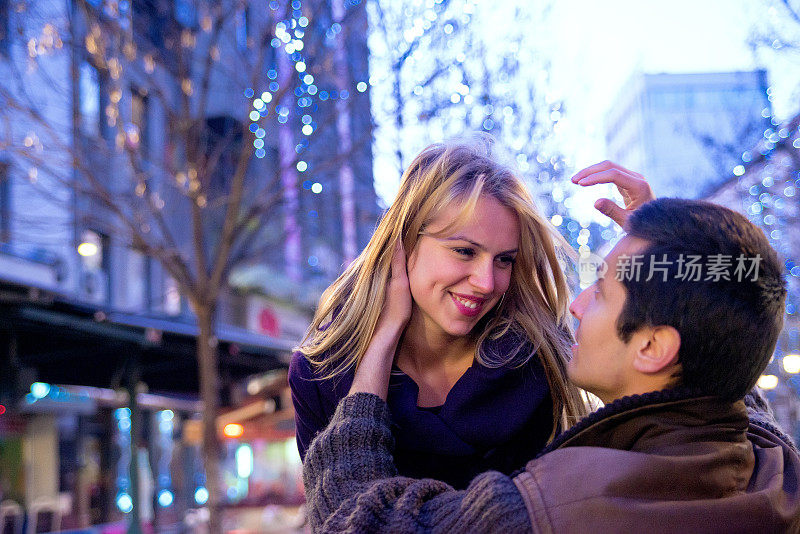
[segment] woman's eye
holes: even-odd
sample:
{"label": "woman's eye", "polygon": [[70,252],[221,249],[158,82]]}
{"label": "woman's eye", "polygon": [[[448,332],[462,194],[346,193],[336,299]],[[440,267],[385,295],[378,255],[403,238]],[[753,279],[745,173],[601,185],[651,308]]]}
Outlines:
{"label": "woman's eye", "polygon": [[515,257],[509,256],[502,256],[498,258],[498,260],[502,265],[506,266],[510,266],[514,264],[515,262]]}
{"label": "woman's eye", "polygon": [[453,250],[458,254],[467,257],[472,257],[474,254],[474,250],[470,248],[454,248]]}

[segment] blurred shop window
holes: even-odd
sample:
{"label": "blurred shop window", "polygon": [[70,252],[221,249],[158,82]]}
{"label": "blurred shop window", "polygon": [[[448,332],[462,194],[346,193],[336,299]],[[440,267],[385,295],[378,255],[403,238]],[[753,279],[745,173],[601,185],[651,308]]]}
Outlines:
{"label": "blurred shop window", "polygon": [[2,528],[2,534],[22,534],[22,531],[25,518],[23,509],[19,504],[11,500],[4,500],[0,505],[0,528]]}
{"label": "blurred shop window", "polygon": [[41,498],[34,501],[28,508],[28,522],[26,530],[27,534],[34,534],[52,532],[56,532],[60,530],[61,518],[61,509],[56,499]]}

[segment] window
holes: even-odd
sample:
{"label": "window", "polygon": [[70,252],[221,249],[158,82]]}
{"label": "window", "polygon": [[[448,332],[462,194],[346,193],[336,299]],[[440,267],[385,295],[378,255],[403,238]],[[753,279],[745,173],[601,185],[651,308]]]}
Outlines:
{"label": "window", "polygon": [[88,62],[83,62],[80,67],[79,78],[79,107],[81,119],[81,125],[83,134],[89,137],[97,137],[102,129],[100,109],[100,85],[99,74],[96,68]]}
{"label": "window", "polygon": [[109,253],[110,242],[109,237],[93,230],[87,229],[82,232],[81,241],[77,247],[77,251],[81,258],[82,270],[80,281],[80,293],[82,297],[96,303],[109,303],[109,298],[111,294],[110,263]]}
{"label": "window", "polygon": [[147,157],[149,150],[150,137],[149,126],[149,98],[146,91],[131,87],[131,121],[136,127],[139,141],[140,153],[143,157]]}
{"label": "window", "polygon": [[249,6],[247,5],[237,11],[236,16],[236,40],[238,48],[243,51],[248,48],[248,43],[251,33],[251,20]]}
{"label": "window", "polygon": [[216,158],[216,165],[211,171],[211,176],[209,186],[209,193],[212,198],[217,198],[228,193],[236,169],[243,140],[241,123],[232,117],[220,116],[206,119],[205,144],[209,158]]}
{"label": "window", "polygon": [[197,11],[192,1],[193,0],[175,0],[174,7],[174,16],[179,24],[186,28],[195,28],[197,25]]}
{"label": "window", "polygon": [[91,271],[104,270],[106,266],[106,261],[105,246],[107,238],[99,233],[92,230],[84,230],[81,237],[81,242],[78,246],[78,252],[81,257],[84,268]]}
{"label": "window", "polygon": [[4,55],[8,58],[10,49],[10,0],[0,0],[0,54]]}
{"label": "window", "polygon": [[4,162],[0,162],[0,242],[9,244],[11,235],[11,184],[9,178],[9,165]]}
{"label": "window", "polygon": [[133,29],[134,33],[143,36],[156,48],[163,48],[165,45],[165,34],[167,19],[164,15],[169,15],[169,12],[164,13],[161,8],[161,3],[156,0],[132,0],[132,9]]}
{"label": "window", "polygon": [[177,282],[174,278],[167,276],[165,280],[164,289],[164,296],[163,303],[164,311],[167,315],[174,316],[181,314],[181,297]]}
{"label": "window", "polygon": [[147,305],[147,287],[148,277],[146,272],[148,267],[146,257],[134,249],[128,249],[127,254],[127,268],[124,276],[119,277],[120,284],[124,286],[124,294],[125,300],[124,304],[129,310],[139,312],[145,310]]}

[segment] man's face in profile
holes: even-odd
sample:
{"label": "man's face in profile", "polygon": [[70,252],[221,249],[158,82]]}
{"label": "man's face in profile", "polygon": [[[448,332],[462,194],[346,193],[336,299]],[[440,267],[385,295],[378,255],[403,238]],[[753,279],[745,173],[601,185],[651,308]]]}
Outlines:
{"label": "man's face in profile", "polygon": [[608,267],[593,284],[580,293],[570,306],[570,312],[580,321],[576,333],[576,343],[572,348],[573,356],[567,367],[568,376],[574,384],[596,395],[606,403],[622,396],[622,392],[633,376],[632,358],[635,350],[631,342],[625,343],[619,338],[616,323],[626,301],[626,290],[616,276],[620,256],[631,256],[639,253],[647,243],[643,240],[626,236],[609,252],[605,259]]}

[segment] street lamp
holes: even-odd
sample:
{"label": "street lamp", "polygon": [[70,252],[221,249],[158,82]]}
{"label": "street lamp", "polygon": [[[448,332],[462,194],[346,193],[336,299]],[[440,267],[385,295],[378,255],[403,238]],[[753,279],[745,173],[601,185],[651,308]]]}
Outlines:
{"label": "street lamp", "polygon": [[775,388],[778,384],[778,377],[770,374],[762,375],[757,382],[758,387],[765,390],[770,390]]}
{"label": "street lamp", "polygon": [[800,373],[800,354],[790,354],[785,356],[782,361],[783,367],[786,372],[791,374],[795,374]]}
{"label": "street lamp", "polygon": [[243,425],[236,423],[228,423],[223,429],[223,433],[226,437],[233,438],[238,438],[242,436],[244,432],[244,428]]}

